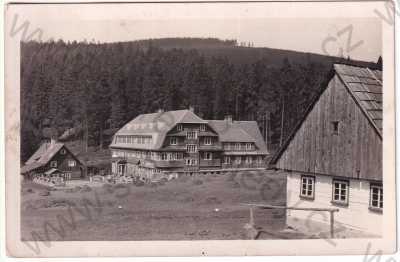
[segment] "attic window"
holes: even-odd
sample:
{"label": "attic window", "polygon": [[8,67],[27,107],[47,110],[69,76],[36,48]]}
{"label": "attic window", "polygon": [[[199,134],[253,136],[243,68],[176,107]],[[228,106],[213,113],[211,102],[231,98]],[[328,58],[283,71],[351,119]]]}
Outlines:
{"label": "attic window", "polygon": [[170,140],[170,145],[177,145],[177,138],[175,137],[171,137]]}
{"label": "attic window", "polygon": [[61,155],[65,155],[66,154],[66,150],[65,149],[61,149],[60,152]]}
{"label": "attic window", "polygon": [[51,161],[50,163],[50,167],[55,168],[57,168],[57,161]]}
{"label": "attic window", "polygon": [[333,121],[331,122],[332,124],[332,130],[333,134],[338,135],[339,133],[339,121]]}
{"label": "attic window", "polygon": [[205,124],[201,124],[200,127],[200,131],[205,131],[206,129],[206,128]]}
{"label": "attic window", "polygon": [[183,125],[182,124],[178,124],[177,127],[177,129],[178,131],[182,131],[183,129]]}

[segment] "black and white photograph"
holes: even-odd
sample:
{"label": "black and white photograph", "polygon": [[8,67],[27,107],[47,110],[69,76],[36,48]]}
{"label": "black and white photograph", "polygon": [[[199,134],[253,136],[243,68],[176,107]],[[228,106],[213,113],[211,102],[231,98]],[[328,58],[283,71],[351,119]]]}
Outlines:
{"label": "black and white photograph", "polygon": [[[14,173],[6,172],[6,178],[13,181],[16,191],[7,196],[7,209],[14,197],[15,230],[7,226],[7,233],[24,247],[26,256],[45,256],[55,246],[62,250],[63,243],[100,244],[124,241],[134,246],[136,241],[178,243],[239,240],[257,244],[276,240],[297,241],[315,240],[325,248],[334,249],[338,242],[350,240],[363,255],[367,246],[360,240],[382,241],[393,236],[384,232],[395,232],[395,211],[394,134],[394,74],[393,25],[388,25],[385,2],[371,2],[356,9],[349,3],[340,16],[332,3],[304,3],[221,3],[63,4],[9,5],[5,37],[12,41],[14,57],[8,56],[16,81],[6,88],[6,116],[6,133],[7,150],[16,156],[5,161]],[[287,4],[287,17],[277,15],[278,10],[286,10],[283,4]],[[264,253],[286,254],[283,248]],[[333,16],[317,15],[318,9]],[[206,247],[199,255],[209,255]]]}

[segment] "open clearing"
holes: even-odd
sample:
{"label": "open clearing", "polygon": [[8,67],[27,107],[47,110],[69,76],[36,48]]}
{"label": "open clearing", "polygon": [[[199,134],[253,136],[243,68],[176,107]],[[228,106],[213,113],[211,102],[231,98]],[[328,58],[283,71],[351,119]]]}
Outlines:
{"label": "open clearing", "polygon": [[[46,187],[29,182],[23,182],[22,190],[21,229],[22,240],[33,240],[32,231],[45,239],[52,240],[164,240],[249,239],[243,227],[249,220],[249,209],[239,204],[244,203],[262,203],[276,205],[285,205],[286,178],[271,171],[253,174],[248,172],[235,175],[214,175],[183,177],[167,182],[163,185],[150,185],[138,186],[131,184],[102,185],[72,189],[60,189],[53,191],[47,196],[42,196],[42,192],[46,191]],[[256,210],[255,215],[256,225],[264,228],[265,232],[260,235],[262,239],[285,238],[300,238],[305,236],[295,232],[287,233],[281,232],[285,227],[285,219],[286,215],[284,210]]]}

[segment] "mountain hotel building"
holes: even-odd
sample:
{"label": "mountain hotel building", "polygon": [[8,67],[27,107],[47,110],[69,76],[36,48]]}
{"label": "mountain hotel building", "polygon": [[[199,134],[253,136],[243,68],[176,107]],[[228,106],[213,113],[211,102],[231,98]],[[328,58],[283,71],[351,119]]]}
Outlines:
{"label": "mountain hotel building", "polygon": [[180,174],[211,173],[216,173],[235,170],[253,170],[265,168],[265,159],[268,154],[267,148],[256,122],[252,121],[233,121],[231,117],[227,117],[223,120],[203,120],[190,110],[173,111],[144,114],[138,116],[124,126],[116,133],[110,146],[112,154],[112,174],[119,176],[126,176],[139,177],[143,180],[150,181],[156,181],[164,177],[176,177]]}

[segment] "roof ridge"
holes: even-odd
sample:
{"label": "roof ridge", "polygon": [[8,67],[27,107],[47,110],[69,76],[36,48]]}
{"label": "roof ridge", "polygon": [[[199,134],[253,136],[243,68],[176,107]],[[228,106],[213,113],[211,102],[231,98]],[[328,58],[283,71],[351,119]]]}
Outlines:
{"label": "roof ridge", "polygon": [[366,69],[375,68],[372,70],[374,70],[383,71],[378,68],[376,68],[371,64],[370,66],[366,66],[353,64],[348,64],[341,62],[337,63],[333,63],[334,68],[337,65],[350,66],[348,67],[362,68]]}

